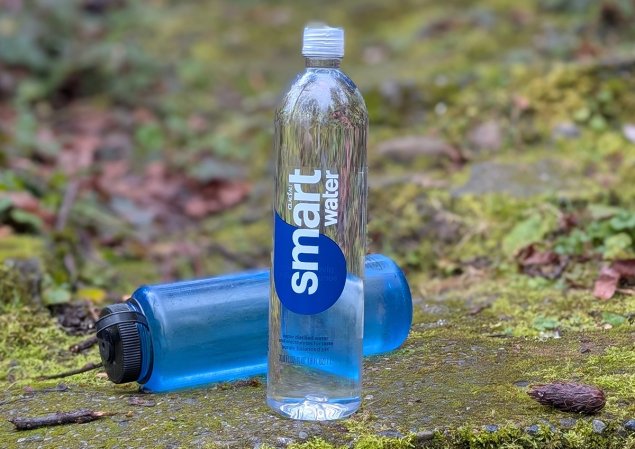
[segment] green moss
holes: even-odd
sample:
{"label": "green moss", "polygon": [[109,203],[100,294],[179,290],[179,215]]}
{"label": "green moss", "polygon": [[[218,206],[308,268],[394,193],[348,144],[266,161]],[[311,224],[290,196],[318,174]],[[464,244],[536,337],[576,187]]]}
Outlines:
{"label": "green moss", "polygon": [[548,367],[534,368],[532,376],[545,381],[578,379],[581,381],[599,386],[607,392],[607,399],[606,412],[618,417],[626,419],[635,414],[635,375],[632,371],[635,361],[635,346],[632,342],[632,336],[629,332],[625,332],[618,338],[614,337],[613,345],[606,348],[599,354],[590,356],[584,360],[576,363],[572,362],[554,365]]}
{"label": "green moss", "polygon": [[537,438],[527,434],[521,429],[513,425],[506,425],[493,432],[488,430],[465,427],[458,429],[450,438],[451,443],[459,447],[464,446],[471,449],[492,449],[496,448],[515,449],[520,449],[526,447],[532,447],[527,445],[531,444],[535,446],[535,440],[544,440],[550,437],[546,432],[542,434]]}
{"label": "green moss", "polygon": [[[484,332],[499,333],[519,337],[541,337],[546,338],[568,333],[603,329],[607,330],[615,326],[608,321],[613,321],[619,329],[628,329],[630,325],[626,317],[635,306],[635,298],[631,296],[623,296],[617,301],[607,302],[599,301],[587,291],[578,290],[568,291],[561,289],[557,283],[547,281],[536,283],[536,279],[520,275],[506,275],[487,281],[481,281],[472,285],[462,285],[461,291],[447,291],[445,300],[448,305],[455,309],[455,316],[465,313],[465,306],[461,306],[461,301],[469,298],[467,307],[487,306],[479,315]],[[434,290],[434,284],[426,283],[423,291],[429,293]],[[612,317],[624,317],[624,320],[613,320]],[[441,316],[446,319],[450,316]]]}
{"label": "green moss", "polygon": [[[530,400],[523,389],[513,385],[518,380],[544,381],[579,372],[588,373],[583,380],[598,381],[609,393],[608,415],[600,418],[611,423],[610,416],[627,417],[633,410],[624,407],[624,401],[632,400],[632,390],[628,383],[622,384],[619,375],[630,374],[628,367],[633,363],[628,332],[615,329],[586,333],[599,353],[588,356],[579,352],[577,335],[543,341],[518,338],[500,339],[488,337],[489,332],[487,311],[467,319],[458,303],[452,302],[446,316],[447,325],[428,328],[422,326],[434,315],[422,315],[403,349],[395,353],[367,359],[365,377],[365,395],[374,397],[365,400],[361,410],[350,419],[341,422],[342,432],[332,426],[323,428],[320,434],[310,441],[294,443],[293,449],[339,448],[347,444],[362,448],[396,448],[423,447],[411,433],[402,439],[381,437],[379,433],[397,423],[400,429],[428,429],[441,425],[450,429],[449,434],[439,433],[425,447],[439,448],[524,447],[583,448],[587,446],[564,445],[564,437],[539,440],[518,430],[545,417],[556,420],[563,414],[551,412]],[[202,426],[222,439],[242,439],[257,435],[262,441],[270,443],[280,436],[295,438],[298,430],[291,422],[272,417],[263,402],[264,386],[225,388],[221,387],[156,396],[157,407],[148,408],[129,407],[125,397],[136,390],[135,385],[114,386],[90,373],[67,379],[75,393],[41,395],[28,404],[32,413],[68,407],[89,407],[132,414],[127,421],[133,434],[160,433],[164,439],[189,442]],[[92,357],[71,356],[62,349],[73,340],[64,335],[44,316],[36,315],[30,320],[25,309],[11,309],[2,324],[2,344],[18,335],[17,344],[7,346],[2,359],[10,352],[18,367],[7,366],[19,385],[46,386],[57,382],[40,383],[29,380],[32,375],[80,366]],[[102,429],[94,441],[104,441],[103,432],[121,432],[116,422],[108,421],[78,427],[75,432],[90,434],[97,427]],[[592,435],[570,433],[566,438],[581,444],[609,441],[617,430],[612,426],[603,441]],[[494,423],[499,424],[514,421],[516,431],[506,425],[494,433],[484,431],[481,426]],[[50,435],[58,441],[65,441],[65,429],[57,429]],[[428,414],[435,416],[432,422],[423,425],[420,418]],[[103,447],[114,447],[119,443],[116,439]],[[535,441],[549,441],[551,446],[541,446]],[[44,329],[35,329],[36,323],[45,323]],[[19,337],[21,326],[28,332]],[[463,425],[459,433],[452,430]]]}
{"label": "green moss", "polygon": [[535,111],[537,116],[549,124],[574,120],[583,125],[588,124],[593,128],[595,117],[595,129],[599,128],[600,118],[611,120],[618,116],[623,119],[629,116],[635,103],[635,97],[632,92],[632,83],[627,76],[606,78],[602,67],[593,66],[557,65],[546,76],[532,79],[523,90]]}
{"label": "green moss", "polygon": [[[67,350],[71,345],[76,343],[83,337],[71,337],[60,329],[47,311],[37,310],[17,305],[3,307],[0,317],[0,382],[6,382],[15,386],[52,385],[60,381],[36,381],[39,376],[57,373],[82,366],[89,362],[95,362],[99,360],[99,356],[95,349],[85,354],[72,354]],[[73,377],[73,381],[81,385],[91,386],[97,384],[104,385],[104,381],[96,379],[94,371]]]}
{"label": "green moss", "polygon": [[[417,442],[416,435],[411,434],[403,438],[389,438],[372,435],[365,435],[358,437],[354,443],[348,447],[356,449],[405,449],[418,448],[441,449],[612,449],[630,449],[635,447],[635,434],[625,438],[619,437],[612,433],[612,429],[608,428],[601,434],[594,433],[590,420],[580,420],[574,427],[564,431],[556,430],[545,424],[538,425],[537,430],[529,434],[523,429],[511,423],[497,427],[496,430],[489,430],[481,427],[477,428],[466,426],[454,430],[443,432],[436,432],[432,438]],[[293,443],[287,447],[291,449],[341,449],[347,446],[340,446],[332,444],[321,438],[315,438],[309,441],[301,443]],[[262,448],[273,448],[265,444]]]}
{"label": "green moss", "polygon": [[293,443],[288,446],[289,449],[338,449],[334,446],[321,438],[314,438],[309,441],[301,443]]}
{"label": "green moss", "polygon": [[4,265],[0,265],[0,304],[20,304],[27,295],[27,291],[24,285],[19,278],[14,270]]}
{"label": "green moss", "polygon": [[446,443],[438,447],[480,449],[600,449],[632,447],[635,438],[631,437],[627,439],[616,436],[608,427],[602,434],[598,434],[593,431],[592,424],[589,420],[579,420],[573,428],[565,431],[553,431],[547,425],[540,426],[539,430],[533,435],[528,434],[522,429],[512,424],[504,426],[493,432],[483,429],[476,429],[465,427],[453,432]]}
{"label": "green moss", "polygon": [[[391,438],[372,435],[363,435],[356,438],[352,446],[355,449],[411,449],[415,447],[412,441],[414,436],[407,436],[403,438]],[[330,443],[321,438],[316,438],[309,441],[301,443],[294,443],[288,446],[289,449],[342,449],[348,446],[337,446]]]}
{"label": "green moss", "polygon": [[0,237],[0,262],[9,259],[24,259],[38,257],[43,255],[44,246],[43,241],[41,238],[26,235],[14,235],[6,237],[7,236]]}

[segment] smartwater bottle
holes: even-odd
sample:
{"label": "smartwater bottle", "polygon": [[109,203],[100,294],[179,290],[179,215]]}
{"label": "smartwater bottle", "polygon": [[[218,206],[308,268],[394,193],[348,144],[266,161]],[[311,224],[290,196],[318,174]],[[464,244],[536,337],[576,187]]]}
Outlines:
{"label": "smartwater bottle", "polygon": [[[165,392],[202,386],[221,381],[232,381],[266,373],[267,358],[269,289],[269,270],[263,269],[198,280],[144,286],[136,290],[127,302],[106,307],[96,326],[101,357],[109,379],[115,383],[138,382],[146,392]],[[369,255],[366,259],[364,346],[364,354],[369,355],[384,353],[398,348],[408,336],[412,318],[412,302],[408,284],[402,272],[392,260],[382,255]]]}
{"label": "smartwater bottle", "polygon": [[304,420],[330,420],[346,417],[358,409],[361,399],[363,322],[364,318],[364,259],[366,248],[367,161],[366,148],[368,121],[365,103],[357,87],[339,68],[344,52],[344,29],[324,26],[305,27],[302,52],[307,68],[299,74],[283,98],[275,116],[274,146],[276,169],[274,195],[274,225],[269,323],[269,355],[267,387],[267,404],[285,417]]}

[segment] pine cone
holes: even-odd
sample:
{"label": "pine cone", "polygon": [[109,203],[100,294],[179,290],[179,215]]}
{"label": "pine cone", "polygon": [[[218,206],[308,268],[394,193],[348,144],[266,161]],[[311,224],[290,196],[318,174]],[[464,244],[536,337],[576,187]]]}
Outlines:
{"label": "pine cone", "polygon": [[534,385],[529,388],[528,395],[532,398],[542,404],[550,406],[562,411],[590,414],[594,414],[602,409],[606,402],[605,394],[602,390],[594,386],[567,382],[554,382],[556,383]]}

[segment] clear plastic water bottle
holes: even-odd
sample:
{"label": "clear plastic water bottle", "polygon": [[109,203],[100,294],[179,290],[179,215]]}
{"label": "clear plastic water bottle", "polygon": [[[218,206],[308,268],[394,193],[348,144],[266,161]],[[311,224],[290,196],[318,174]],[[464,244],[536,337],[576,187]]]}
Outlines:
{"label": "clear plastic water bottle", "polygon": [[[145,392],[165,392],[208,385],[213,382],[237,380],[265,373],[267,364],[269,288],[269,270],[262,269],[210,278],[144,286],[136,290],[127,302],[105,307],[96,327],[102,361],[110,380],[116,383],[139,382]],[[398,348],[408,336],[412,318],[412,302],[408,284],[401,270],[391,259],[381,255],[369,255],[366,259],[364,343],[364,355],[384,353]]]}
{"label": "clear plastic water bottle", "polygon": [[287,417],[305,420],[327,420],[344,418],[358,409],[361,399],[363,315],[364,311],[364,258],[366,250],[366,222],[367,172],[366,145],[368,122],[366,106],[357,86],[339,69],[344,52],[344,29],[318,25],[305,28],[302,52],[307,68],[297,76],[276,112],[274,146],[276,161],[274,204],[274,246],[272,262],[267,402],[274,410]]}

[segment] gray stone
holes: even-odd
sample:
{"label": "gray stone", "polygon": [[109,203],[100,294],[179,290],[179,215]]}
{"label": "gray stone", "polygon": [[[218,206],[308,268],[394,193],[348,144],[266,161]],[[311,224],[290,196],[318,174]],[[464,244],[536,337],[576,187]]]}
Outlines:
{"label": "gray stone", "polygon": [[574,139],[580,137],[580,130],[574,123],[568,122],[564,122],[566,123],[561,123],[555,126],[552,132],[552,136],[555,138],[563,138]]}
{"label": "gray stone", "polygon": [[595,418],[592,422],[592,428],[594,433],[601,434],[603,433],[607,426],[603,421],[596,419]]}
{"label": "gray stone", "polygon": [[635,125],[631,124],[625,124],[622,129],[624,137],[631,143],[635,143]]}
{"label": "gray stone", "polygon": [[624,423],[624,428],[629,431],[634,432],[635,432],[635,419],[630,419]]}
{"label": "gray stone", "polygon": [[283,437],[279,437],[276,439],[276,443],[281,447],[286,447],[292,443],[293,443],[293,439],[291,438]]}
{"label": "gray stone", "polygon": [[501,128],[498,122],[492,120],[481,124],[475,127],[468,135],[468,140],[472,148],[478,151],[494,151],[499,150],[502,145],[502,135]]}
{"label": "gray stone", "polygon": [[540,419],[539,421],[544,425],[548,426],[551,432],[556,432],[557,430],[557,429],[552,423],[545,419]]}
{"label": "gray stone", "polygon": [[397,431],[393,430],[385,430],[378,432],[379,437],[380,436],[390,438],[394,438],[399,439],[404,437],[405,436],[401,433]]}
{"label": "gray stone", "polygon": [[447,142],[442,139],[435,137],[416,135],[399,137],[384,141],[378,144],[378,153],[388,158],[404,162],[411,161],[422,156],[426,156],[435,158],[447,156],[452,153],[453,149]]}
{"label": "gray stone", "polygon": [[499,426],[498,425],[494,425],[490,424],[491,425],[487,425],[484,427],[487,432],[493,433],[498,431],[499,430]]}
{"label": "gray stone", "polygon": [[491,162],[485,162],[472,165],[469,180],[462,186],[451,191],[454,196],[461,196],[471,194],[478,195],[492,193],[504,193],[516,197],[527,197],[547,192],[561,189],[566,187],[566,180],[569,176],[553,161],[546,159],[529,165]]}
{"label": "gray stone", "polygon": [[302,440],[306,440],[308,437],[308,433],[304,431],[300,431],[298,434],[298,438]]}
{"label": "gray stone", "polygon": [[577,421],[575,418],[562,418],[560,421],[560,425],[564,428],[569,428],[574,427]]}
{"label": "gray stone", "polygon": [[433,440],[434,438],[435,433],[432,431],[427,430],[429,431],[424,431],[418,432],[414,435],[413,440],[413,444],[416,446],[421,443]]}
{"label": "gray stone", "polygon": [[32,435],[32,436],[21,438],[20,437],[17,441],[17,443],[19,443],[38,442],[43,440],[43,437],[40,435]]}
{"label": "gray stone", "polygon": [[536,424],[534,424],[529,426],[524,430],[530,435],[534,435],[538,434],[540,430],[540,426]]}
{"label": "gray stone", "polygon": [[278,445],[283,446],[281,447],[286,447],[293,443],[293,439],[285,437],[278,437],[277,440]]}

